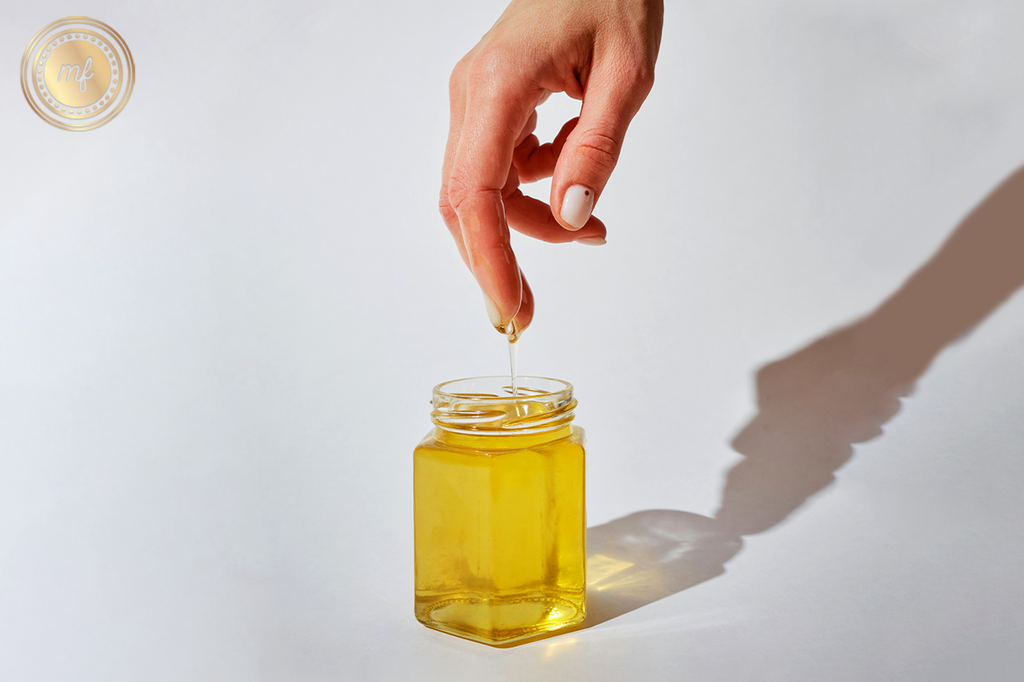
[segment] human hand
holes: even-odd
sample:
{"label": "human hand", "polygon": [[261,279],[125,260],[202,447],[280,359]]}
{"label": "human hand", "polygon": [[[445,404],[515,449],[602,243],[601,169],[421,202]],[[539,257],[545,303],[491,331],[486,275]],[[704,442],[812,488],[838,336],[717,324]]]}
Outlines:
{"label": "human hand", "polygon": [[[662,26],[662,0],[513,0],[494,26],[456,66],[450,78],[450,130],[444,159],[439,208],[464,260],[481,286],[492,325],[514,341],[533,318],[533,297],[511,249],[509,226],[524,234],[548,242],[604,243],[606,227],[591,213],[616,164],[627,127],[651,89]],[[563,92],[583,102],[580,116],[566,123],[553,142],[542,145],[534,134],[537,108],[553,92]],[[522,194],[519,183],[534,181],[552,176],[550,205]]]}

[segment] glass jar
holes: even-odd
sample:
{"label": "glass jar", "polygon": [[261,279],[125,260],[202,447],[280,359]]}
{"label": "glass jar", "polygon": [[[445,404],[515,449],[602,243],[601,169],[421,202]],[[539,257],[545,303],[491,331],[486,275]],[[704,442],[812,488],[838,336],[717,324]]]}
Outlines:
{"label": "glass jar", "polygon": [[584,430],[572,424],[576,403],[570,383],[554,379],[521,376],[514,396],[507,376],[466,379],[443,383],[434,388],[432,419],[435,426],[414,451],[416,617],[426,626],[477,641],[493,644],[507,643],[581,622],[585,616],[585,517]]}

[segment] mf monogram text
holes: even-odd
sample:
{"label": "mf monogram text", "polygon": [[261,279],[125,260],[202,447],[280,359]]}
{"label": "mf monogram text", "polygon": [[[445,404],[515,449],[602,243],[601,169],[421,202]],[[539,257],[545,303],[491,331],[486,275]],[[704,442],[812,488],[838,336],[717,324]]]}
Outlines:
{"label": "mf monogram text", "polygon": [[72,65],[62,65],[56,81],[60,82],[62,77],[66,75],[65,81],[70,82],[73,78],[78,82],[79,86],[80,92],[85,92],[87,88],[87,80],[94,76],[95,72],[91,71],[93,58],[89,56],[82,67],[76,64]]}

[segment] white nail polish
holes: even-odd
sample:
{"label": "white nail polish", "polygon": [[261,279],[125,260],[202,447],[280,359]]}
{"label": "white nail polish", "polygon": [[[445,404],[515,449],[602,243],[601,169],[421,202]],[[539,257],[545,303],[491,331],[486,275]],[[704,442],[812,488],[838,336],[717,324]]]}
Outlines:
{"label": "white nail polish", "polygon": [[593,208],[594,200],[594,191],[581,185],[574,185],[567,189],[564,195],[561,208],[561,219],[576,230],[581,229],[589,219]]}
{"label": "white nail polish", "polygon": [[489,320],[494,327],[497,327],[501,325],[501,318],[497,307],[491,299],[485,293],[484,298],[485,306]]}
{"label": "white nail polish", "polygon": [[584,237],[574,240],[574,241],[581,244],[590,245],[602,245],[606,244],[606,239],[599,237]]}

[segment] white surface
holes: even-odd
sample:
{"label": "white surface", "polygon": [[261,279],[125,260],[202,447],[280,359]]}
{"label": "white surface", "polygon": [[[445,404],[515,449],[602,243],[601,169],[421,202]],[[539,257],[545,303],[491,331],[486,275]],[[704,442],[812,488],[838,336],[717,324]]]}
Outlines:
{"label": "white surface", "polygon": [[[0,677],[7,682],[150,680],[786,680],[1017,680],[1024,665],[1024,590],[1021,518],[1024,300],[1012,298],[931,366],[882,437],[858,446],[832,485],[766,532],[750,536],[722,574],[577,632],[504,651],[428,631],[412,617],[411,450],[428,427],[429,389],[442,380],[504,371],[508,356],[434,209],[447,120],[447,72],[499,14],[500,2],[60,2],[4,3],[0,33],[0,391]],[[971,209],[1024,160],[1024,4],[994,0],[705,0],[669,4],[655,89],[630,131],[621,164],[595,212],[610,226],[607,247],[515,243],[538,300],[538,314],[521,347],[520,371],[573,381],[588,439],[590,527],[661,509],[710,516],[719,508],[725,473],[741,459],[730,443],[755,413],[753,373],[872,310],[928,259]],[[24,101],[16,79],[22,51],[35,32],[55,19],[80,13],[112,24],[132,48],[138,72],[135,93],[116,121],[89,133],[65,133],[41,122]],[[552,136],[574,105],[554,98],[541,111],[541,132]]]}

